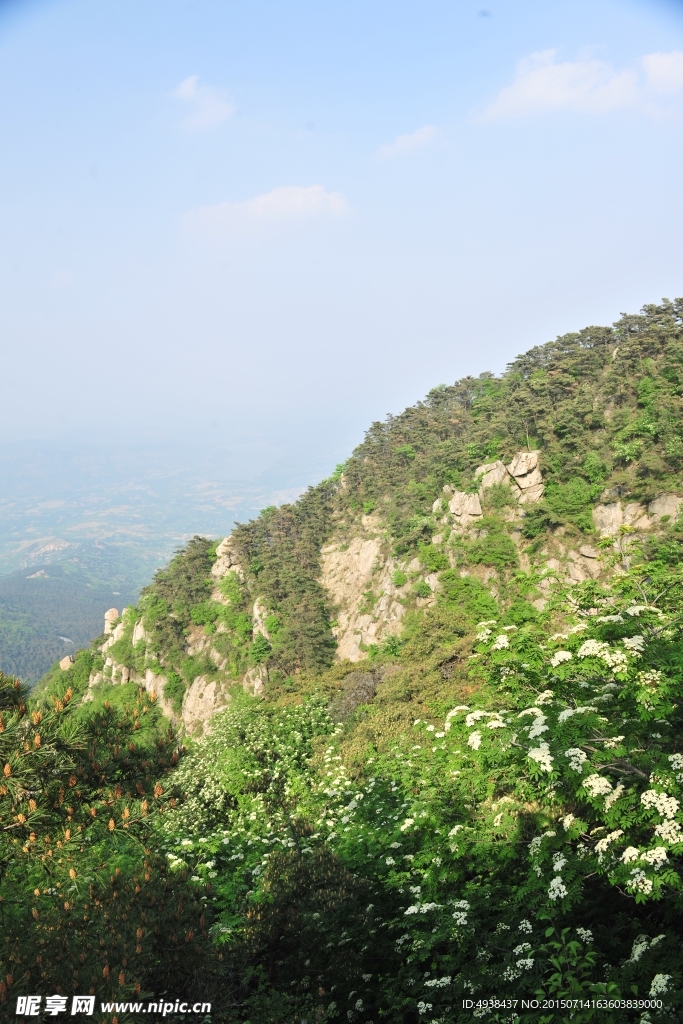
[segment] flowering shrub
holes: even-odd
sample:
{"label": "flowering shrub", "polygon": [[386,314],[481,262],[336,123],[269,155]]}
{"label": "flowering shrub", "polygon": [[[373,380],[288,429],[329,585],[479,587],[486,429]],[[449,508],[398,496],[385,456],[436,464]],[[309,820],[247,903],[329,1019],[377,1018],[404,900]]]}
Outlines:
{"label": "flowering shrub", "polygon": [[[579,609],[575,625],[548,639],[533,623],[504,633],[480,624],[474,665],[480,681],[477,703],[456,705],[439,720],[416,720],[411,737],[398,737],[389,749],[368,751],[360,776],[343,765],[344,736],[315,698],[300,706],[266,708],[239,700],[176,773],[188,795],[185,805],[165,818],[164,835],[171,867],[190,871],[198,884],[212,878],[218,897],[214,939],[248,979],[240,1004],[246,1019],[269,993],[288,1012],[360,1020],[471,1020],[461,1000],[485,995],[569,998],[658,993],[673,1014],[680,1002],[676,928],[671,917],[680,900],[679,860],[683,850],[679,695],[683,662],[675,607],[635,606],[624,579],[606,595],[610,616]],[[613,1016],[585,1007],[571,1020],[641,1020],[641,1014]],[[540,1009],[523,1020],[546,1020]],[[511,1019],[492,1010],[489,1020]]]}

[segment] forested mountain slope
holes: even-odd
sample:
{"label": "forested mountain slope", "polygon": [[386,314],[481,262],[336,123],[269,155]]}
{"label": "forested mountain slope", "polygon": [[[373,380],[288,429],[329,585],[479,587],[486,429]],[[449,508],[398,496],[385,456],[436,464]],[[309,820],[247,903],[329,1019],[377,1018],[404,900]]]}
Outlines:
{"label": "forested mountain slope", "polygon": [[[81,983],[106,996],[162,991],[174,963],[188,992],[212,999],[216,1021],[426,1021],[675,1020],[680,1006],[681,735],[683,540],[683,299],[562,338],[519,357],[499,379],[489,374],[436,388],[417,406],[373,426],[346,464],[294,504],[267,509],[219,543],[196,537],[155,578],[136,606],[108,619],[108,632],[67,671],[52,669],[31,700],[7,683],[0,746],[6,764],[2,816],[13,823],[3,884],[35,894],[10,912],[1,967],[35,985]],[[58,938],[76,908],[84,920],[78,953]],[[129,924],[111,924],[119,888]],[[491,1004],[487,998],[538,1000],[538,1006]],[[106,840],[121,853],[110,882]],[[542,1008],[551,999],[580,1003]]]}

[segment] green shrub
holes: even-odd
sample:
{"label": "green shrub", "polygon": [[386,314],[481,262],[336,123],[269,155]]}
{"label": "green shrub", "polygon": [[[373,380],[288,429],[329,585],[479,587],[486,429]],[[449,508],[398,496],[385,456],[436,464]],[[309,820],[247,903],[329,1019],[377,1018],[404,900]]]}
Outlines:
{"label": "green shrub", "polygon": [[281,628],[281,622],[277,615],[271,614],[265,617],[264,624],[268,633],[272,638],[276,638]]}
{"label": "green shrub", "polygon": [[418,552],[418,556],[423,566],[430,572],[437,572],[448,568],[450,564],[446,553],[440,545],[428,544],[420,545]]}
{"label": "green shrub", "polygon": [[220,606],[215,602],[210,600],[202,602],[191,609],[191,620],[196,625],[206,625],[215,622],[220,612]]}
{"label": "green shrub", "polygon": [[416,597],[421,598],[425,598],[430,596],[432,592],[427,581],[421,580],[414,584],[412,590]]}
{"label": "green shrub", "polygon": [[512,624],[519,626],[537,619],[539,615],[538,611],[528,602],[521,598],[515,600],[505,614],[505,621]]}
{"label": "green shrub", "polygon": [[492,567],[501,573],[518,565],[517,549],[509,536],[503,533],[492,533],[473,542],[467,551],[468,561],[473,564],[480,564]]}
{"label": "green shrub", "polygon": [[249,660],[254,665],[260,664],[267,659],[273,647],[262,633],[257,633],[250,647],[249,654]]}
{"label": "green shrub", "polygon": [[190,656],[183,660],[180,667],[180,672],[184,680],[191,685],[196,677],[200,675],[205,669],[205,665],[204,660],[197,656]]}
{"label": "green shrub", "polygon": [[164,697],[171,702],[174,711],[177,713],[181,712],[184,695],[186,691],[186,684],[182,678],[175,672],[169,672],[167,680],[164,686]]}
{"label": "green shrub", "polygon": [[401,587],[404,586],[408,579],[406,573],[400,569],[394,571],[391,578],[393,585],[397,587]]}
{"label": "green shrub", "polygon": [[600,490],[599,486],[589,484],[582,478],[576,477],[563,484],[549,484],[545,496],[545,506],[554,516],[557,521],[569,521],[584,531],[592,529],[592,503],[598,495]]}
{"label": "green shrub", "polygon": [[235,571],[231,571],[224,577],[220,580],[219,588],[221,595],[235,606],[239,605],[243,597],[243,589],[239,577]]}
{"label": "green shrub", "polygon": [[456,569],[450,569],[440,574],[439,578],[441,585],[440,596],[440,602],[460,609],[475,622],[498,618],[499,613],[497,604],[490,592],[476,577],[467,576],[463,578]]}

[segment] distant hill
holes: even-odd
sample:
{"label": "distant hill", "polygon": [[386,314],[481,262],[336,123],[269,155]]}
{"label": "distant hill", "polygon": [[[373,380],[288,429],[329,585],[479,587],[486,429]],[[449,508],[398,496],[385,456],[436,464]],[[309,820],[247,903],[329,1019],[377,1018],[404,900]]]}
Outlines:
{"label": "distant hill", "polygon": [[44,565],[19,571],[0,579],[0,670],[9,675],[17,675],[32,684],[43,675],[54,661],[87,645],[102,632],[103,613],[112,606],[119,608],[134,602],[136,595],[134,590],[115,590],[112,584],[92,580],[77,563],[66,562]]}

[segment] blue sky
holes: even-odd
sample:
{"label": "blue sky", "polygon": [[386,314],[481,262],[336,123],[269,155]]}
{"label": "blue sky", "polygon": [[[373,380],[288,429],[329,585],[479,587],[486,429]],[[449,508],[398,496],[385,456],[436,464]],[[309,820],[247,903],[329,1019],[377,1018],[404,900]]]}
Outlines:
{"label": "blue sky", "polygon": [[489,369],[499,372],[519,351],[590,323],[607,323],[647,302],[683,294],[683,4],[658,0],[458,0],[230,3],[225,0],[17,0],[0,4],[0,329],[4,438],[140,439],[217,437],[222,443],[260,431],[274,438],[313,436],[336,457],[360,438],[369,421],[400,410],[437,384]]}

